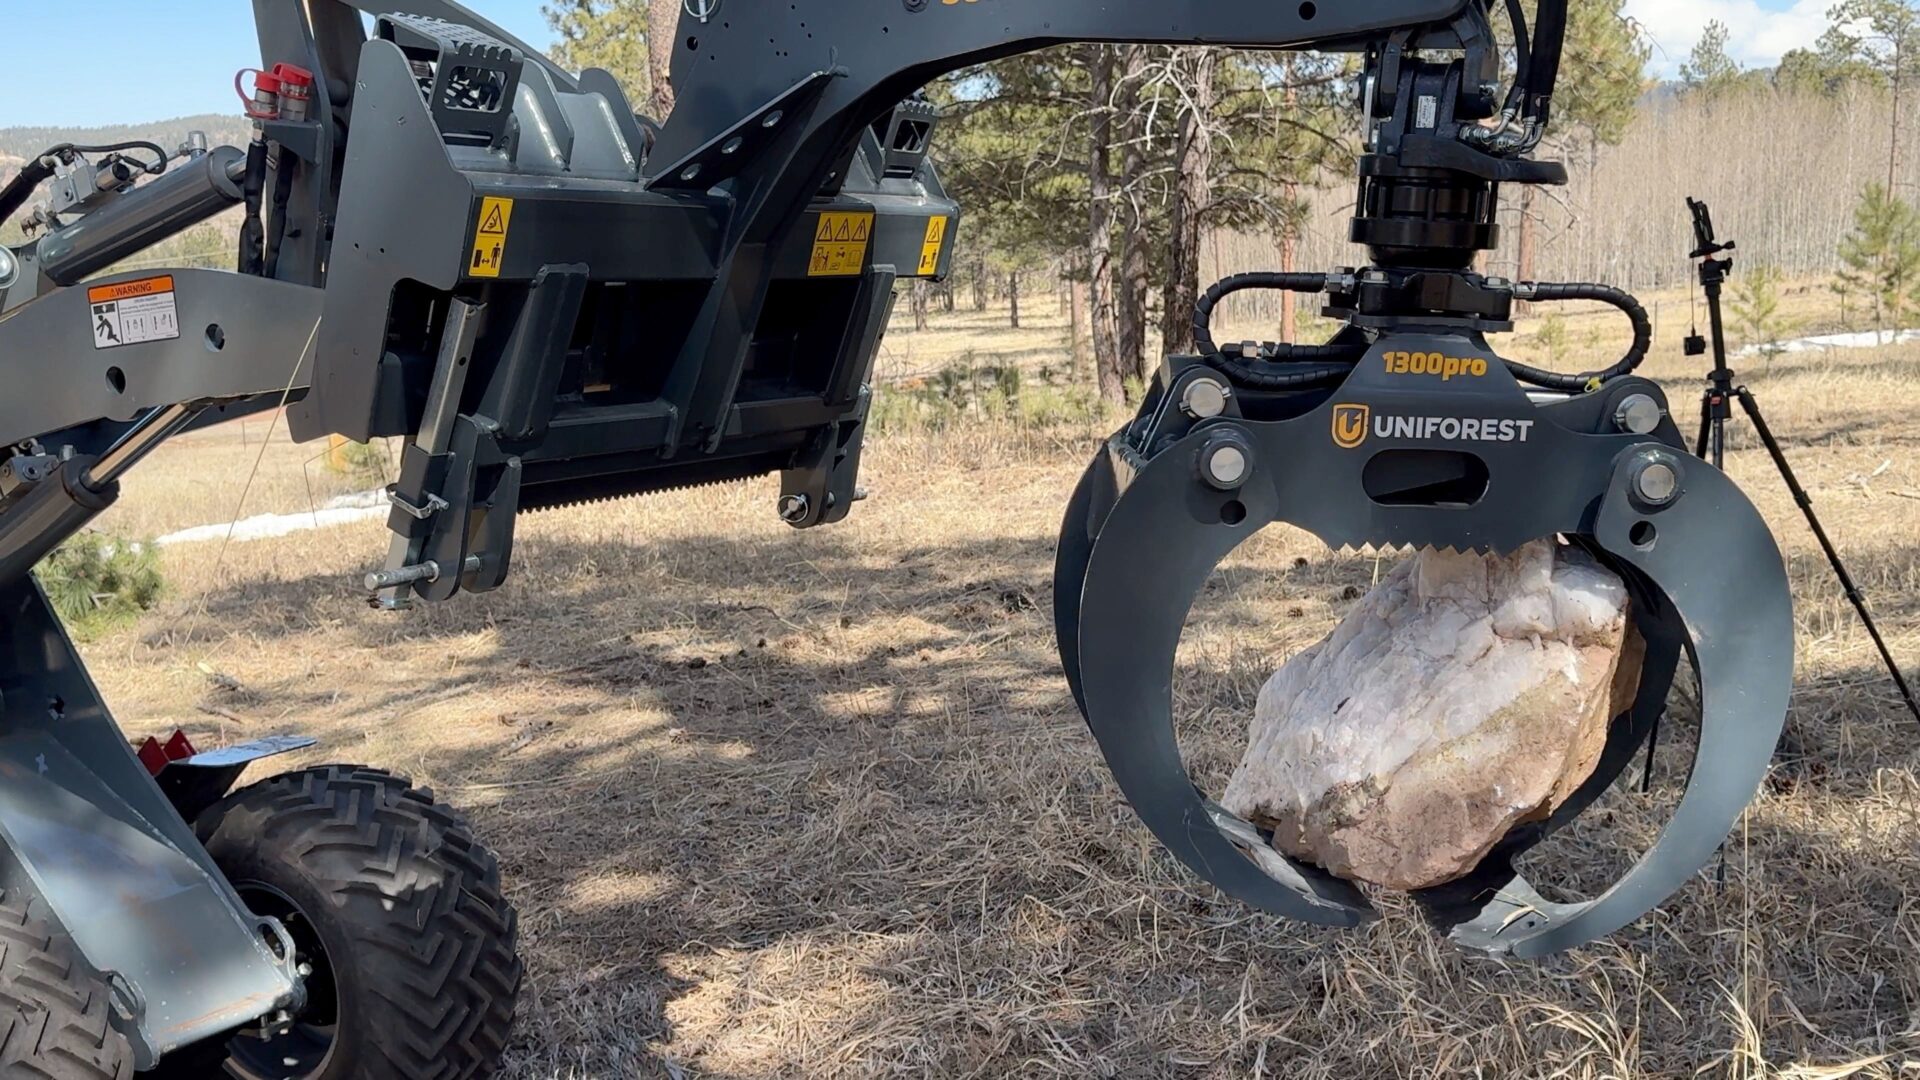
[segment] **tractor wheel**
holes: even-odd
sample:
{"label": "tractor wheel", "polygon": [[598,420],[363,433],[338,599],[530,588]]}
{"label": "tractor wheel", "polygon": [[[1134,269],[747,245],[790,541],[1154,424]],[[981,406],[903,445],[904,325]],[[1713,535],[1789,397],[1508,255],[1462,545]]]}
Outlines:
{"label": "tractor wheel", "polygon": [[32,904],[18,891],[0,895],[0,1080],[128,1080],[133,1074],[132,1048],[110,1022],[112,1008],[107,984],[80,958],[69,937],[32,911]]}
{"label": "tractor wheel", "polygon": [[342,1080],[365,1077],[448,1080],[488,1076],[496,1070],[509,1036],[522,970],[516,951],[516,915],[503,895],[497,862],[460,817],[399,776],[362,767],[326,766],[278,776],[242,790],[205,811],[195,823],[199,838],[252,912],[280,919],[292,936],[305,978],[306,1002],[297,1012],[235,1035],[223,1046],[191,1048],[180,1056],[204,1067],[197,1075],[226,1075],[252,1080]]}

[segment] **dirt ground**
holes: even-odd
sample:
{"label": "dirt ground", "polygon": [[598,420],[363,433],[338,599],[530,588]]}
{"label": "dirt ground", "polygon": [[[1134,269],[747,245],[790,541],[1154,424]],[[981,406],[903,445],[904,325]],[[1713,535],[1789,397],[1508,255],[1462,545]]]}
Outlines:
{"label": "dirt ground", "polygon": [[[467,812],[501,855],[530,967],[508,1077],[1608,1077],[1920,1077],[1920,739],[1754,440],[1739,438],[1729,466],[1777,526],[1797,591],[1800,652],[1789,742],[1724,860],[1651,915],[1604,942],[1539,963],[1466,958],[1436,940],[1402,897],[1379,896],[1386,919],[1360,932],[1317,931],[1251,913],[1197,882],[1160,850],[1122,802],[1068,696],[1051,643],[1049,573],[1058,516],[1096,432],[981,421],[939,432],[892,432],[869,446],[866,501],[845,526],[798,535],[775,520],[771,480],[540,514],[523,521],[514,579],[503,591],[397,617],[368,611],[355,582],[386,550],[378,521],[256,542],[168,547],[169,599],[145,620],[87,645],[98,679],[131,733],[184,727],[207,745],[296,730],[324,739],[303,761],[352,760],[406,772]],[[1920,347],[1785,357],[1748,373],[1901,656],[1920,658],[1920,429],[1912,404]],[[1258,686],[1277,664],[1324,633],[1381,568],[1376,558],[1334,555],[1305,535],[1272,529],[1235,555],[1202,597],[1179,658],[1176,688],[1189,764],[1216,791],[1237,757]],[[281,436],[262,449],[266,419],[181,440],[133,478],[106,526],[144,537],[231,518],[245,489],[245,513],[301,510],[367,479],[332,475]],[[1685,733],[1663,742],[1652,792],[1618,790],[1532,862],[1538,881],[1601,889],[1652,841],[1683,784],[1692,751]],[[982,345],[990,318],[965,312],[889,344],[901,371],[936,366],[960,348],[1058,356],[1065,331],[1050,302],[1034,302],[1037,329]],[[1670,305],[1655,373],[1689,419],[1697,402],[1697,363],[1679,358]],[[1586,315],[1569,321],[1580,358],[1611,349],[1614,331]]]}

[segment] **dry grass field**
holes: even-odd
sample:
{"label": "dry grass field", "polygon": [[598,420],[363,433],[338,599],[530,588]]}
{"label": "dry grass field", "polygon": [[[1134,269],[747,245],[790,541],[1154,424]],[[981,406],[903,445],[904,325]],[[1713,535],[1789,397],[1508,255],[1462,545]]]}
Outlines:
{"label": "dry grass field", "polygon": [[[368,611],[355,581],[386,549],[378,521],[256,542],[168,547],[169,597],[158,612],[87,644],[97,677],[130,733],[184,727],[205,745],[298,730],[324,739],[305,759],[362,761],[408,773],[466,811],[501,854],[529,962],[511,1078],[1038,1077],[1920,1077],[1920,741],[1763,454],[1743,432],[1729,465],[1778,528],[1797,591],[1800,651],[1790,739],[1726,857],[1654,913],[1606,942],[1536,964],[1465,957],[1436,940],[1402,897],[1380,896],[1386,919],[1357,933],[1315,930],[1252,914],[1195,881],[1159,850],[1118,796],[1058,674],[1047,609],[1057,515],[1097,434],[1094,424],[1037,426],[987,418],[930,431],[889,430],[869,444],[866,501],[845,526],[798,535],[775,520],[771,481],[539,514],[522,522],[515,577],[504,591],[398,617]],[[1902,657],[1920,660],[1920,346],[1785,357],[1747,372]],[[1375,559],[1337,556],[1302,534],[1271,530],[1234,556],[1202,598],[1178,661],[1177,691],[1190,764],[1216,791],[1237,757],[1257,687],[1279,662],[1326,631],[1378,571]],[[265,418],[183,439],[134,476],[105,526],[143,536],[232,518],[266,432]],[[1651,841],[1682,786],[1692,751],[1683,731],[1662,744],[1652,792],[1619,790],[1532,861],[1542,884],[1603,888]],[[990,313],[938,314],[932,332],[893,336],[882,373],[932,370],[968,350],[1037,369],[1064,355],[1065,329],[1050,299],[1036,299],[1029,331],[1001,331]],[[299,511],[360,482],[331,475],[281,435],[268,444],[244,512]],[[1679,356],[1685,296],[1663,297],[1659,377],[1690,426],[1699,366]],[[1584,313],[1567,319],[1569,362],[1596,366],[1620,339],[1615,324]],[[1515,356],[1543,349],[1535,324],[1512,339]],[[1817,322],[1820,293],[1790,298]]]}

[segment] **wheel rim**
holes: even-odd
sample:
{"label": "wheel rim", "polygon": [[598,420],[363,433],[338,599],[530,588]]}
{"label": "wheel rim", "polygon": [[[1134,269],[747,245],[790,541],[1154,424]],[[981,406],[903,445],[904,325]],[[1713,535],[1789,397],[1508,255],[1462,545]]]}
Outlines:
{"label": "wheel rim", "polygon": [[253,914],[280,920],[295,947],[294,963],[310,970],[304,977],[305,1003],[294,1014],[292,1023],[277,1031],[264,1024],[238,1031],[228,1043],[227,1072],[244,1080],[298,1080],[323,1074],[332,1058],[340,1016],[339,992],[333,965],[316,927],[297,903],[279,889],[257,881],[235,882],[235,890]]}

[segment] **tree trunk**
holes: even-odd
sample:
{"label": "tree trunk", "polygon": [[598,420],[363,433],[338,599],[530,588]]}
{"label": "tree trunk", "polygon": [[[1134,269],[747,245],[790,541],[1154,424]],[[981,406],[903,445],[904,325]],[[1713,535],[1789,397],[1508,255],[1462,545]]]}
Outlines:
{"label": "tree trunk", "polygon": [[988,282],[986,266],[984,256],[974,259],[972,278],[972,295],[973,307],[975,311],[982,311],[988,306]]}
{"label": "tree trunk", "polygon": [[1904,58],[1896,42],[1893,68],[1891,73],[1892,111],[1888,160],[1888,174],[1887,189],[1890,196],[1895,193],[1899,150],[1900,118],[1902,99]]}
{"label": "tree trunk", "polygon": [[1145,120],[1140,111],[1140,92],[1150,57],[1148,47],[1135,45],[1122,48],[1122,70],[1115,103],[1125,147],[1122,163],[1120,204],[1115,215],[1122,236],[1114,306],[1118,367],[1123,379],[1133,377],[1144,383],[1151,376],[1153,365],[1147,354],[1147,310],[1150,285],[1148,237],[1137,200],[1148,170]]}
{"label": "tree trunk", "polygon": [[1209,117],[1215,103],[1214,77],[1219,53],[1206,47],[1189,50],[1192,67],[1191,103],[1181,117],[1174,171],[1177,177],[1169,213],[1170,233],[1168,276],[1163,291],[1162,344],[1166,353],[1190,352],[1194,346],[1190,316],[1198,300],[1199,247],[1204,218],[1210,208],[1213,147]]}
{"label": "tree trunk", "polygon": [[652,119],[664,125],[673,109],[675,100],[671,79],[671,63],[679,40],[678,26],[683,0],[648,0],[649,34],[648,42],[650,95],[647,108]]}
{"label": "tree trunk", "polygon": [[929,296],[930,288],[927,282],[915,279],[910,285],[910,305],[915,331],[924,331],[928,329],[929,321]]}
{"label": "tree trunk", "polygon": [[1092,46],[1088,64],[1091,75],[1089,181],[1090,206],[1088,287],[1093,358],[1100,397],[1113,405],[1124,405],[1126,369],[1121,366],[1120,344],[1115,324],[1112,231],[1114,212],[1112,185],[1113,104],[1115,51],[1111,46]]}
{"label": "tree trunk", "polygon": [[1083,314],[1087,306],[1088,284],[1075,278],[1066,284],[1069,303],[1070,351],[1070,374],[1074,382],[1078,383],[1082,368],[1083,355],[1086,350],[1086,337],[1083,333]]}
{"label": "tree trunk", "polygon": [[[1299,230],[1293,222],[1292,214],[1299,201],[1299,185],[1291,168],[1282,186],[1282,196],[1288,215],[1280,240],[1280,261],[1283,274],[1297,271]],[[1292,293],[1278,293],[1281,305],[1280,340],[1285,343],[1296,343],[1298,331],[1297,305]],[[1288,112],[1292,112],[1298,106],[1298,90],[1293,81],[1295,61],[1291,53],[1282,57],[1284,88],[1284,102]]]}
{"label": "tree trunk", "polygon": [[1020,283],[1020,273],[1017,269],[1008,272],[1007,285],[1010,304],[1010,327],[1017,330],[1021,328],[1020,295],[1019,289]]}
{"label": "tree trunk", "polygon": [[939,289],[943,312],[950,314],[954,312],[956,308],[954,284],[952,278],[949,277],[940,283]]}
{"label": "tree trunk", "polygon": [[[1517,249],[1515,277],[1517,281],[1530,282],[1535,280],[1536,237],[1535,232],[1534,207],[1535,189],[1530,185],[1522,185],[1519,209],[1519,234]],[[1531,305],[1517,301],[1514,305],[1514,314],[1518,316],[1528,313]]]}

